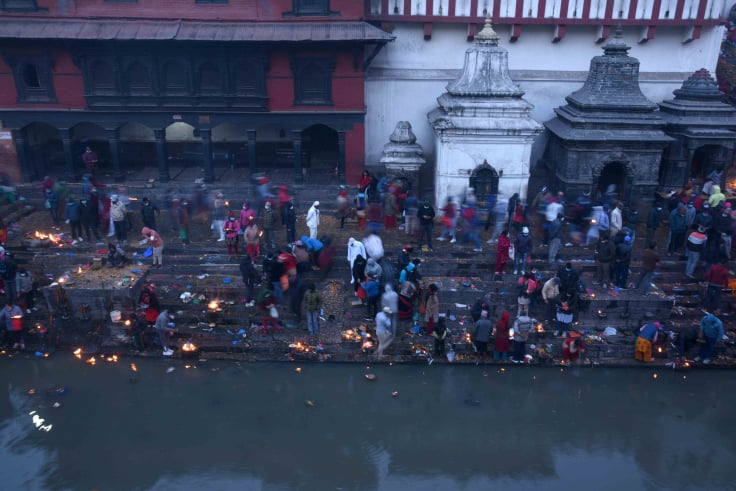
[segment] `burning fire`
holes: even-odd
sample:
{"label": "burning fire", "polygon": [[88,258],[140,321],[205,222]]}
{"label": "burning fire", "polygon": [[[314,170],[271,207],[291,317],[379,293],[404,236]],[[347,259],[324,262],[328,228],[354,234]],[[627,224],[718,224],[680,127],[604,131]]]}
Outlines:
{"label": "burning fire", "polygon": [[463,340],[466,343],[471,344],[472,342],[471,334],[468,332],[467,331],[464,335]]}
{"label": "burning fire", "polygon": [[218,309],[219,307],[219,302],[215,300],[213,300],[208,303],[208,307],[209,309],[214,311]]}
{"label": "burning fire", "polygon": [[93,356],[86,360],[86,363],[93,366],[96,365],[96,358]]}
{"label": "burning fire", "polygon": [[135,363],[131,363],[130,367],[133,372],[137,372],[138,371],[137,367]]}
{"label": "burning fire", "polygon": [[73,352],[74,356],[78,359],[81,359],[82,357],[82,350],[80,347]]}
{"label": "burning fire", "polygon": [[186,341],[181,347],[182,351],[189,352],[193,352],[197,350],[198,349],[196,345],[190,341]]}
{"label": "burning fire", "polygon": [[83,272],[83,270],[81,266],[79,266],[77,272],[78,274],[82,274]]}
{"label": "burning fire", "polygon": [[350,329],[342,332],[342,337],[343,341],[354,341],[356,342],[361,340],[362,338],[360,333],[355,329]]}
{"label": "burning fire", "polygon": [[537,333],[544,333],[545,331],[542,323],[539,323],[535,328]]}
{"label": "burning fire", "polygon": [[109,363],[115,363],[119,360],[118,359],[117,355],[111,355],[113,356],[108,356],[105,360]]}
{"label": "burning fire", "polygon": [[32,237],[36,239],[43,240],[47,240],[55,245],[61,246],[63,245],[63,241],[60,234],[47,234],[37,231],[35,231]]}
{"label": "burning fire", "polygon": [[301,343],[299,340],[298,342],[290,344],[289,346],[293,351],[301,353],[311,353],[316,351],[316,348],[307,344]]}

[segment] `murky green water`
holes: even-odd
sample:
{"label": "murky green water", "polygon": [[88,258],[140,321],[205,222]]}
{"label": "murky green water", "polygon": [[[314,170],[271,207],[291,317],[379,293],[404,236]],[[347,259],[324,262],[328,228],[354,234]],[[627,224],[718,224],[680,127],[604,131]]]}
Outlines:
{"label": "murky green water", "polygon": [[[367,382],[365,365],[264,364],[237,366],[230,363],[206,362],[187,369],[179,360],[124,360],[90,366],[67,354],[46,359],[0,358],[2,393],[0,404],[0,473],[3,489],[61,490],[492,490],[594,490],[736,489],[736,433],[734,419],[736,380],[733,372],[705,371],[653,373],[645,370],[539,369],[525,367],[425,366],[372,366],[378,380]],[[63,387],[65,394],[57,395],[55,387]]]}

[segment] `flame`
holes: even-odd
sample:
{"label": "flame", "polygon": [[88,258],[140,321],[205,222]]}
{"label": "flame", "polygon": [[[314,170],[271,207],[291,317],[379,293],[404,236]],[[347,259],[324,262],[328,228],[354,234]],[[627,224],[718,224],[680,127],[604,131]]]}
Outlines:
{"label": "flame", "polygon": [[133,372],[137,372],[138,371],[137,367],[135,363],[131,363],[130,367]]}
{"label": "flame", "polygon": [[78,274],[82,274],[83,272],[81,265],[80,267],[79,265],[77,272]]}
{"label": "flame", "polygon": [[468,332],[466,332],[464,336],[464,342],[469,343],[469,344],[473,342],[472,341],[471,334]]}
{"label": "flame", "polygon": [[218,301],[214,300],[213,300],[208,303],[208,308],[211,310],[217,310],[219,306],[219,305]]}
{"label": "flame", "polygon": [[96,365],[96,358],[93,356],[86,360],[86,363],[93,366]]}
{"label": "flame", "polygon": [[181,347],[182,351],[191,352],[195,351],[197,350],[197,346],[190,341],[186,341]]}
{"label": "flame", "polygon": [[662,347],[658,347],[657,349],[658,353],[662,353],[663,352],[663,348]]}
{"label": "flame", "polygon": [[129,326],[131,325],[131,321],[129,319],[125,321],[124,324],[125,326]]}
{"label": "flame", "polygon": [[541,333],[545,332],[544,328],[542,323],[539,323],[536,327],[536,332]]}
{"label": "flame", "polygon": [[350,329],[342,332],[342,339],[345,341],[360,341],[361,339],[361,334],[355,329]]}
{"label": "flame", "polygon": [[32,237],[41,240],[49,240],[52,244],[62,246],[63,244],[60,234],[47,234],[39,231],[35,231]]}
{"label": "flame", "polygon": [[105,360],[109,363],[115,363],[119,360],[118,359],[117,355],[111,355],[113,356],[108,356]]}
{"label": "flame", "polygon": [[74,356],[78,359],[81,359],[82,355],[82,350],[80,347],[73,352]]}

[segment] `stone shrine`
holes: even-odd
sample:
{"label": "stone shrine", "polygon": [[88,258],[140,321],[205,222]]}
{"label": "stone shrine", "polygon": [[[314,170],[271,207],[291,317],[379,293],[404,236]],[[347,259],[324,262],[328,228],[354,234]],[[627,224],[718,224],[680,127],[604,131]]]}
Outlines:
{"label": "stone shrine", "polygon": [[406,178],[411,182],[416,184],[421,167],[426,163],[421,145],[416,143],[416,137],[412,130],[411,124],[407,121],[399,121],[389,138],[389,142],[384,147],[380,161],[388,174],[397,177]]}
{"label": "stone shrine", "polygon": [[[689,178],[702,183],[713,170],[724,171],[722,175],[727,176],[734,154],[734,144],[736,140],[736,108],[724,102],[724,95],[719,89],[714,79],[706,69],[700,69],[685,81],[680,89],[674,91],[675,98],[659,103],[660,113],[667,124],[665,132],[676,140],[668,149],[663,158],[660,184],[664,190],[680,188]],[[732,191],[736,186],[736,171],[731,169],[731,177],[718,184]]]}
{"label": "stone shrine", "polygon": [[663,151],[673,140],[664,133],[665,122],[657,112],[658,106],[643,95],[639,86],[639,60],[628,55],[629,47],[622,41],[620,28],[614,38],[603,46],[604,54],[591,60],[588,76],[583,87],[565,98],[568,104],[555,110],[556,117],[544,124],[550,134],[542,163],[551,171],[552,178],[548,185],[555,191],[563,191],[574,196],[590,191],[594,198],[612,190],[627,203],[635,203],[641,198],[651,200],[659,182],[659,170]]}
{"label": "stone shrine", "polygon": [[457,79],[447,85],[447,91],[437,99],[439,106],[428,114],[428,120],[434,131],[436,155],[435,180],[435,199],[438,206],[444,205],[447,196],[462,196],[471,184],[482,181],[487,184],[476,190],[479,199],[484,200],[488,194],[510,195],[516,192],[522,196],[526,195],[532,143],[544,128],[529,115],[534,106],[521,97],[525,94],[511,79],[508,69],[508,51],[498,45],[499,37],[492,27],[490,19],[486,19],[484,27],[475,37],[474,45],[466,50],[464,67]]}

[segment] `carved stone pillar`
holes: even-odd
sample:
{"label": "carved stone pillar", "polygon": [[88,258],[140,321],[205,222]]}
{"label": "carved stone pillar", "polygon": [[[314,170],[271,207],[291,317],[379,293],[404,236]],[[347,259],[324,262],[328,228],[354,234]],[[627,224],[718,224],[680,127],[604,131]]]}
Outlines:
{"label": "carved stone pillar", "polygon": [[35,176],[36,170],[35,168],[29,160],[29,153],[24,130],[13,130],[12,133],[16,148],[16,152],[19,166],[21,179],[26,182],[34,180],[35,178],[39,179],[43,176]]}
{"label": "carved stone pillar", "polygon": [[66,178],[72,181],[76,181],[76,172],[73,152],[72,147],[72,138],[71,129],[65,128],[60,130],[66,166]]}
{"label": "carved stone pillar", "polygon": [[294,155],[294,167],[295,177],[294,175],[295,182],[300,183],[303,181],[303,173],[301,155],[302,145],[301,134],[301,130],[293,130],[292,132]]}
{"label": "carved stone pillar", "polygon": [[168,164],[168,159],[166,141],[166,134],[165,129],[154,129],[154,132],[156,147],[157,160],[159,172],[159,182],[165,183],[170,180]]}
{"label": "carved stone pillar", "polygon": [[249,169],[251,174],[256,174],[258,167],[256,159],[256,130],[247,130],[247,143],[248,155]]}
{"label": "carved stone pillar", "polygon": [[204,175],[205,182],[210,183],[214,182],[214,171],[212,155],[211,128],[199,129],[200,136],[202,140],[202,146],[204,170],[205,176]]}
{"label": "carved stone pillar", "polygon": [[125,178],[121,168],[119,142],[119,129],[106,129],[109,145],[109,149],[113,167],[113,174],[115,182],[120,182]]}
{"label": "carved stone pillar", "polygon": [[340,184],[345,184],[345,180],[346,152],[345,145],[346,131],[338,131],[338,162],[337,166],[338,180]]}

